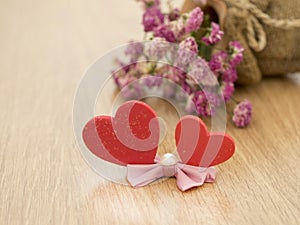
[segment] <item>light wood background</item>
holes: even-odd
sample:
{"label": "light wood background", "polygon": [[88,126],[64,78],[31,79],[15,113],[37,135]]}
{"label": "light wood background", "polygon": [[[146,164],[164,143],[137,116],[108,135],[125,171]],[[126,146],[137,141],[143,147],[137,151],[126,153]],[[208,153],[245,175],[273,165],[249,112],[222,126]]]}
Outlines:
{"label": "light wood background", "polygon": [[[178,191],[174,179],[137,189],[108,182],[97,175],[85,162],[77,148],[72,129],[72,105],[77,86],[85,70],[91,62],[109,50],[133,38],[142,39],[142,28],[139,23],[141,12],[135,1],[74,0],[70,1],[62,0],[0,0],[0,199],[0,224],[171,224],[299,224],[300,205],[299,198],[300,110],[300,88],[299,75],[285,77],[281,79],[269,78],[256,85],[238,88],[235,97],[239,99],[248,98],[254,103],[253,121],[247,129],[237,129],[229,122],[226,131],[236,139],[237,152],[231,160],[217,167],[218,175],[216,182],[184,193]],[[160,103],[157,108],[162,116],[174,110],[167,104]],[[166,149],[173,144],[172,133],[161,147]],[[168,123],[175,125],[177,119],[175,115]]]}

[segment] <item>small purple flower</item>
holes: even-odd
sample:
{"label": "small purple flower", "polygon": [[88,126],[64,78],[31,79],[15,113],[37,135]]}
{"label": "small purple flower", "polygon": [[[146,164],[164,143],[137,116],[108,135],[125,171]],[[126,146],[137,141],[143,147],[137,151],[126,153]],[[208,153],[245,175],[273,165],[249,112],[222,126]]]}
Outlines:
{"label": "small purple flower", "polygon": [[168,17],[169,21],[173,21],[177,20],[180,16],[180,10],[178,8],[174,8],[168,15]]}
{"label": "small purple flower", "polygon": [[118,77],[118,83],[120,88],[122,88],[128,85],[132,82],[136,82],[136,78],[135,77],[131,75],[125,74],[124,76],[120,77]]}
{"label": "small purple flower", "polygon": [[212,71],[216,73],[220,72],[223,68],[224,67],[223,65],[225,64],[228,57],[228,56],[227,52],[223,51],[220,51],[212,55],[211,59],[209,63],[209,66]]}
{"label": "small purple flower", "polygon": [[210,61],[209,64],[210,69],[216,74],[216,76],[222,75],[222,80],[224,80],[226,82],[235,82],[237,78],[237,72],[235,67],[228,63],[228,60],[229,56],[227,52],[221,51],[212,56]]}
{"label": "small purple flower", "polygon": [[230,55],[230,64],[235,67],[236,66],[241,63],[241,62],[243,59],[243,55],[244,49],[238,41],[233,41],[229,42],[229,50],[231,54]]}
{"label": "small purple flower", "polygon": [[198,54],[198,46],[196,41],[194,37],[187,37],[187,38],[180,42],[179,47],[179,49],[186,49],[195,53],[196,54]]}
{"label": "small purple flower", "polygon": [[196,107],[193,99],[194,97],[195,96],[191,94],[188,98],[186,103],[185,110],[189,113],[196,113]]}
{"label": "small purple flower", "polygon": [[235,82],[237,79],[237,73],[236,68],[235,68],[231,66],[229,66],[229,67],[225,69],[222,73],[222,79],[226,82]]}
{"label": "small purple flower", "polygon": [[251,122],[252,116],[252,105],[250,101],[246,100],[245,100],[236,105],[236,106],[234,110],[234,114],[232,118],[232,119],[234,123],[237,127],[245,127]]}
{"label": "small purple flower", "polygon": [[193,80],[199,84],[201,84],[205,86],[215,86],[218,82],[216,77],[211,71],[208,66],[206,61],[200,57],[199,56],[196,60],[191,63],[191,69],[188,73]]}
{"label": "small purple flower", "polygon": [[166,53],[167,55],[168,50],[170,46],[170,43],[168,42],[163,38],[159,37],[155,37],[150,43],[149,48],[149,54],[150,60],[158,60],[162,58]]}
{"label": "small purple flower", "polygon": [[187,103],[186,108],[190,111],[191,111],[195,110],[198,115],[201,116],[210,116],[215,114],[218,107],[223,103],[222,98],[217,92],[211,89],[206,89],[208,90],[201,90],[194,93],[192,100],[194,104],[190,102]]}
{"label": "small purple flower", "polygon": [[224,100],[226,103],[229,99],[230,100],[231,97],[235,89],[234,87],[234,83],[230,82],[223,82],[222,87],[221,85],[221,89],[224,99]]}
{"label": "small purple flower", "polygon": [[131,58],[131,62],[135,62],[143,53],[144,49],[144,47],[143,43],[140,42],[130,41],[128,46],[126,50],[125,51],[125,55],[127,55]]}
{"label": "small purple flower", "polygon": [[186,78],[186,73],[181,69],[177,67],[170,67],[166,77],[167,78],[172,81],[176,83],[180,83],[184,81]]}
{"label": "small purple flower", "polygon": [[153,29],[155,28],[162,24],[163,24],[164,20],[164,16],[159,8],[155,6],[152,7],[148,8],[147,8],[143,15],[143,19],[142,22],[144,26],[144,31],[147,32],[155,30]]}
{"label": "small purple flower", "polygon": [[208,45],[212,45],[217,43],[221,40],[223,35],[224,35],[224,32],[220,30],[220,26],[216,23],[212,22],[212,29],[211,27],[209,34],[205,36],[200,39]]}
{"label": "small purple flower", "polygon": [[154,36],[157,37],[165,38],[167,41],[172,42],[176,42],[176,38],[174,32],[169,28],[171,27],[165,24],[162,24],[154,28]]}
{"label": "small purple flower", "polygon": [[175,60],[174,66],[175,66],[181,69],[186,71],[190,64],[197,59],[198,55],[194,52],[190,50],[185,48],[179,47],[179,48],[177,52],[177,56]]}
{"label": "small purple flower", "polygon": [[183,70],[186,70],[189,64],[193,62],[198,56],[198,47],[196,42],[194,38],[193,37],[189,37],[185,39],[179,44],[179,47],[177,53],[177,57],[175,60],[174,66],[175,66]]}
{"label": "small purple flower", "polygon": [[177,41],[180,41],[184,39],[186,34],[185,31],[185,23],[183,18],[181,17],[177,18],[179,19],[170,22],[169,25],[169,29],[172,30],[175,36]]}
{"label": "small purple flower", "polygon": [[220,106],[223,101],[221,95],[218,94],[217,91],[213,90],[206,90],[205,92],[206,98],[210,107],[211,111],[211,115],[214,115],[218,106]]}
{"label": "small purple flower", "polygon": [[142,83],[148,87],[151,88],[155,86],[160,86],[162,84],[163,78],[161,76],[157,75],[153,76],[151,75],[147,75],[143,77],[142,78]]}
{"label": "small purple flower", "polygon": [[121,90],[121,95],[127,99],[135,99],[137,100],[142,98],[145,94],[145,92],[143,86],[136,81],[134,81],[124,86]]}
{"label": "small purple flower", "polygon": [[188,15],[187,22],[186,20],[185,32],[188,33],[198,30],[203,21],[203,17],[204,13],[202,11],[199,7],[196,7],[195,9],[191,11]]}
{"label": "small purple flower", "polygon": [[195,93],[195,88],[191,85],[193,84],[191,84],[186,80],[184,80],[181,85],[183,90],[189,95],[191,95],[194,91]]}
{"label": "small purple flower", "polygon": [[[193,97],[192,100],[194,104],[196,113],[200,116],[210,116],[211,114],[211,113],[208,102],[206,98],[206,96],[205,94],[202,90],[200,91],[195,92]],[[191,107],[191,111],[193,109],[192,105]]]}

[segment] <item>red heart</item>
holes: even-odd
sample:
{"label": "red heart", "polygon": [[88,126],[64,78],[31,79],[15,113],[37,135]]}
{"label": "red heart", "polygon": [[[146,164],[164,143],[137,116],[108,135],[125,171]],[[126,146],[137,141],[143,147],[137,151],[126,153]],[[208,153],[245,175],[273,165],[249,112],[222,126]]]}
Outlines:
{"label": "red heart", "polygon": [[159,141],[159,123],[155,113],[149,105],[139,101],[128,101],[120,106],[117,111],[115,117],[105,116],[98,116],[90,120],[85,126],[82,133],[84,142],[91,152],[97,156],[105,160],[113,163],[122,165],[133,164],[149,164],[154,163]]}
{"label": "red heart", "polygon": [[175,134],[176,144],[178,153],[182,161],[187,164],[196,166],[207,167],[216,165],[221,163],[229,159],[233,154],[235,150],[235,145],[233,139],[229,136],[225,134],[215,132],[209,133],[206,126],[203,121],[199,118],[195,116],[184,116],[178,123],[176,127]]}

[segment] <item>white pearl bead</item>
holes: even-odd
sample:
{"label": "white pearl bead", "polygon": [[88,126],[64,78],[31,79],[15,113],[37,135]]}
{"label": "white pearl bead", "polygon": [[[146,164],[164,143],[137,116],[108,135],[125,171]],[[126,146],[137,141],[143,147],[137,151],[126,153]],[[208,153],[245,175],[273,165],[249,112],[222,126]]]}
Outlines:
{"label": "white pearl bead", "polygon": [[177,157],[173,154],[171,153],[167,153],[163,155],[161,159],[161,164],[166,166],[175,165],[178,161]]}

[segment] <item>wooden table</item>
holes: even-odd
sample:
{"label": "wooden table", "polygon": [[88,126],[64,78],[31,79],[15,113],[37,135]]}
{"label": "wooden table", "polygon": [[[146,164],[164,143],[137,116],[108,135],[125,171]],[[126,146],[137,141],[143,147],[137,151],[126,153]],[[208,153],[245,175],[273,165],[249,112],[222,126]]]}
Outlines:
{"label": "wooden table", "polygon": [[[254,108],[253,122],[247,129],[237,129],[228,121],[227,132],[236,139],[237,148],[236,153],[231,160],[217,167],[218,173],[216,182],[184,193],[178,191],[174,178],[169,180],[138,189],[109,182],[97,175],[85,162],[77,148],[72,129],[72,105],[77,86],[87,66],[99,56],[112,48],[132,38],[140,39],[142,35],[139,6],[133,1],[74,0],[70,1],[53,0],[51,1],[25,0],[0,1],[0,126],[0,224],[173,224],[299,224],[299,203],[300,107],[299,101],[300,93],[299,75],[281,78],[269,78],[256,85],[238,88],[235,97],[241,99],[247,97],[253,102]],[[174,146],[172,129],[160,149],[168,149]],[[167,104],[159,103],[159,112],[163,115],[173,109]],[[169,122],[175,126],[176,115]]]}

